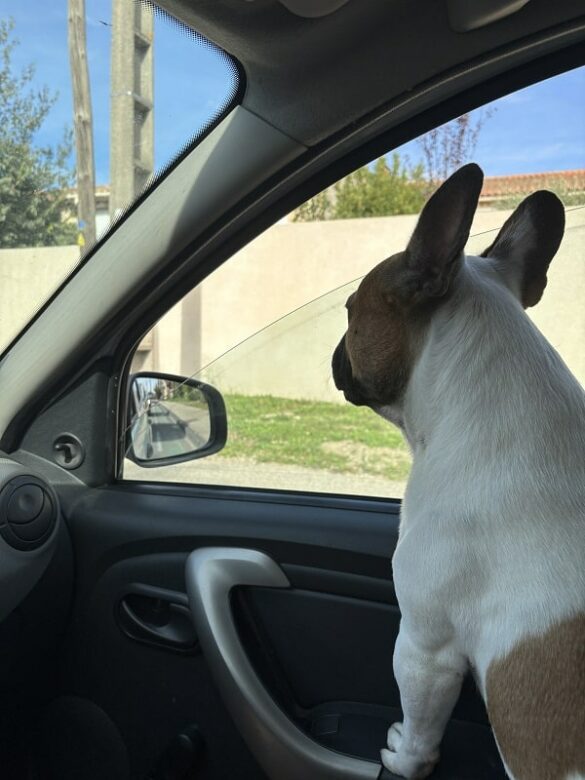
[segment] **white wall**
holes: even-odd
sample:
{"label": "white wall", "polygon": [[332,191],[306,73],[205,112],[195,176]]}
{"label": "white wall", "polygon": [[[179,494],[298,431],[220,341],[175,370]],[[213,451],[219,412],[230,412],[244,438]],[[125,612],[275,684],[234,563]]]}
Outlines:
{"label": "white wall", "polygon": [[[414,216],[275,225],[233,257],[201,285],[201,366],[213,363],[203,374],[221,389],[289,397],[342,400],[331,381],[329,367],[332,350],[345,328],[344,302],[353,286],[349,285],[324,300],[296,312],[265,331],[261,329],[318,296],[360,277],[382,259],[404,248],[416,221]],[[585,211],[567,212],[567,228],[562,246],[551,266],[548,285],[542,300],[529,314],[551,342],[561,353],[581,382],[585,385]],[[478,254],[489,245],[510,212],[496,211],[478,211],[467,251]],[[182,366],[183,373],[192,373],[200,368],[191,364]],[[256,333],[253,337],[232,352],[228,350]]]}
{"label": "white wall", "polygon": [[15,249],[0,249],[0,344],[2,348],[10,342],[69,273],[79,260],[80,249],[76,246]]}
{"label": "white wall", "polygon": [[[344,302],[352,285],[305,308],[304,304],[363,275],[378,261],[404,248],[415,223],[414,216],[307,223],[276,224],[234,256],[159,321],[134,366],[184,375],[199,374],[217,382],[219,389],[291,397],[341,400],[331,383],[329,365],[331,353],[345,327]],[[567,228],[562,247],[552,264],[543,300],[529,313],[585,385],[585,209],[567,212]],[[0,343],[7,344],[78,261],[78,247],[56,247],[7,250],[0,250]],[[490,232],[503,224],[509,212],[478,211],[468,249],[478,253],[494,239]],[[299,307],[303,307],[266,331],[259,331]],[[246,339],[250,341],[229,353],[230,349]]]}

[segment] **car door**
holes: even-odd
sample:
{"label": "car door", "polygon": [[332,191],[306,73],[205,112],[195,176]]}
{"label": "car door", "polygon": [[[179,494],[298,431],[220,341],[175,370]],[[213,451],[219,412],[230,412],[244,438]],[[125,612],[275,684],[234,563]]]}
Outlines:
{"label": "car door", "polygon": [[[311,492],[298,490],[310,469],[263,461],[261,449],[292,435],[294,428],[309,434],[317,415],[346,413],[352,423],[368,421],[356,438],[366,440],[370,413],[333,402],[279,399],[269,381],[279,382],[278,354],[285,356],[293,375],[304,366],[308,374],[322,365],[320,348],[309,357],[306,341],[319,332],[329,353],[327,334],[337,334],[348,284],[268,326],[209,365],[201,374],[225,390],[228,437],[223,456],[167,465],[155,456],[152,463],[124,461],[124,482],[86,494],[73,505],[68,516],[77,558],[77,601],[66,663],[66,689],[95,703],[115,722],[130,752],[137,778],[153,768],[181,733],[201,735],[200,758],[192,758],[202,776],[229,776],[250,777],[350,776],[375,778],[380,774],[379,751],[389,724],[400,717],[400,701],[390,662],[400,618],[389,563],[398,537],[399,500],[378,497],[334,494],[325,490],[335,476],[329,469],[313,469]],[[503,776],[481,700],[469,681],[450,727],[441,776]],[[238,406],[244,397],[261,406],[263,396],[239,395],[234,386],[260,380],[274,411],[256,411],[261,438],[255,438],[257,462],[242,463],[238,456],[243,427],[256,412]],[[348,490],[359,489],[367,475],[336,475]],[[138,692],[148,718],[139,716],[131,703]],[[143,380],[145,370],[128,381]],[[153,735],[153,712],[158,726]]]}
{"label": "car door", "polygon": [[[12,776],[171,778],[388,778],[378,759],[388,725],[400,717],[400,698],[390,664],[400,616],[392,582],[391,559],[398,537],[400,496],[393,486],[383,491],[359,468],[350,478],[326,468],[311,486],[306,470],[265,468],[261,459],[222,461],[228,450],[195,461],[198,470],[189,471],[189,461],[147,469],[126,458],[134,415],[148,408],[133,392],[132,378],[143,338],[166,312],[209,282],[218,267],[227,281],[238,269],[229,259],[268,226],[327,184],[427,127],[457,113],[446,97],[440,112],[427,114],[428,93],[425,87],[399,124],[386,118],[373,134],[371,127],[311,156],[306,147],[241,105],[235,108],[111,233],[14,344],[0,367],[6,398],[0,414],[3,448],[10,460],[2,485],[26,477],[27,498],[55,508],[49,560],[20,557],[22,588],[1,625],[10,660],[4,665],[3,747]],[[344,275],[331,296],[322,296],[256,334],[207,367],[193,365],[194,379],[212,385],[226,401],[228,431],[244,437],[250,406],[236,407],[242,388],[231,383],[235,372],[260,384],[247,394],[261,399],[266,364],[279,367],[271,381],[300,387],[315,360],[321,379],[330,373],[324,361],[343,316],[343,300],[354,281]],[[468,679],[448,727],[438,777],[456,779],[506,777],[474,683]],[[317,456],[335,463],[351,461],[366,416],[345,423],[353,432]],[[251,309],[264,309],[290,281],[281,274],[267,282],[253,278]],[[285,439],[310,428],[283,406],[261,410],[272,426],[284,414],[287,428],[276,428]],[[223,332],[243,314],[240,300],[223,307],[213,297],[211,307]],[[457,89],[470,106],[481,102],[466,68]],[[514,73],[523,84],[536,79],[544,67],[540,59],[535,73]],[[508,90],[505,80],[489,85],[488,95]],[[551,73],[568,63],[553,57],[547,62]],[[486,68],[485,80],[500,73]],[[315,455],[309,441],[303,455]]]}

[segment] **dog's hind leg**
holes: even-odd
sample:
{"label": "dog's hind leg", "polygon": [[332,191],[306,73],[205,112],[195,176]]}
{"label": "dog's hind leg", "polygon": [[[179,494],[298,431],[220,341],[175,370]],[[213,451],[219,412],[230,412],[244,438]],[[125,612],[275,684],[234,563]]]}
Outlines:
{"label": "dog's hind leg", "polygon": [[439,746],[448,720],[458,698],[467,667],[466,659],[455,651],[443,648],[435,653],[423,648],[408,635],[403,622],[397,639],[394,654],[394,672],[399,688],[404,719],[403,723],[394,723],[388,733],[388,746],[381,754],[383,764],[389,771],[407,778],[425,778],[431,773],[439,758]]}

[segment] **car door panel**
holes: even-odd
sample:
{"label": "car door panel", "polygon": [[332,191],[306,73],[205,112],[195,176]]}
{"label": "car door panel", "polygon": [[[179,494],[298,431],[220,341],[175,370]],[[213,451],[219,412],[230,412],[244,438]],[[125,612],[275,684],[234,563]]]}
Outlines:
{"label": "car door panel", "polygon": [[52,556],[43,574],[27,596],[0,624],[0,739],[1,775],[4,780],[20,780],[28,776],[29,766],[26,757],[27,746],[37,731],[37,718],[44,704],[58,694],[60,682],[58,673],[63,639],[71,612],[74,583],[73,557],[70,538],[65,524],[60,522],[57,530]]}
{"label": "car door panel", "polygon": [[184,568],[186,553],[179,552],[148,555],[131,555],[121,560],[105,563],[83,599],[78,601],[62,667],[62,689],[69,694],[92,701],[104,711],[117,727],[130,756],[130,778],[145,778],[153,769],[173,739],[191,724],[197,724],[204,737],[206,749],[198,767],[201,778],[234,777],[234,765],[242,778],[264,778],[263,774],[253,760],[232,723],[211,680],[201,652],[196,648],[189,652],[178,652],[130,637],[120,619],[120,603],[127,594],[135,592],[137,584],[176,593],[184,592]]}
{"label": "car door panel", "polygon": [[[265,774],[242,740],[220,696],[212,665],[197,646],[182,652],[127,634],[119,607],[128,594],[157,594],[183,605],[186,594],[185,566],[191,551],[218,547],[257,551],[273,560],[290,587],[234,587],[227,604],[245,655],[265,689],[294,727],[319,745],[376,763],[386,727],[400,715],[398,690],[392,674],[392,651],[399,624],[399,613],[391,578],[391,555],[397,541],[398,506],[395,502],[315,495],[133,484],[84,492],[77,500],[62,500],[76,555],[77,597],[62,677],[65,690],[96,702],[112,718],[128,747],[132,777],[145,777],[169,742],[188,724],[197,722],[207,746],[200,768],[201,777],[263,778]],[[446,765],[450,777],[498,777],[493,768],[501,769],[482,704],[472,682],[466,683],[445,744],[452,759]],[[474,745],[466,757],[486,769],[466,776],[462,743]]]}

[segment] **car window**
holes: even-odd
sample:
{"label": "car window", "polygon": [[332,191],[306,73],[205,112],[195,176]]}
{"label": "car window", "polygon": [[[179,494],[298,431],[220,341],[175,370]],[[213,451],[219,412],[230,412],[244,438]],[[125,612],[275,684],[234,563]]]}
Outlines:
{"label": "car window", "polygon": [[[553,189],[565,203],[567,224],[564,241],[550,268],[548,286],[541,302],[528,312],[583,385],[585,381],[585,103],[575,104],[575,92],[585,95],[585,69],[579,69],[529,88],[456,120],[355,172],[306,203],[250,243],[204,281],[163,317],[141,343],[133,358],[132,372],[153,370],[194,377],[220,390],[227,409],[228,439],[224,449],[210,457],[146,469],[127,458],[124,468],[124,478],[391,497],[402,497],[412,460],[401,432],[368,409],[351,406],[335,388],[331,375],[331,355],[346,327],[345,301],[367,271],[384,258],[405,248],[425,198],[450,171],[472,158],[479,162],[487,174],[467,251],[478,254],[489,245],[519,200],[539,188]],[[506,145],[502,137],[527,113],[526,127],[543,120],[542,105],[548,101],[556,113],[549,113],[547,133],[519,138]],[[565,138],[567,116],[577,128],[575,134]],[[149,435],[159,436],[155,423]]]}
{"label": "car window", "polygon": [[68,0],[57,0],[48,6],[40,0],[4,0],[0,32],[0,351],[4,349],[79,261],[139,196],[145,193],[183,150],[195,144],[205,130],[231,106],[240,81],[235,64],[225,53],[146,3],[135,0],[92,0],[70,3],[71,13],[68,18]]}

